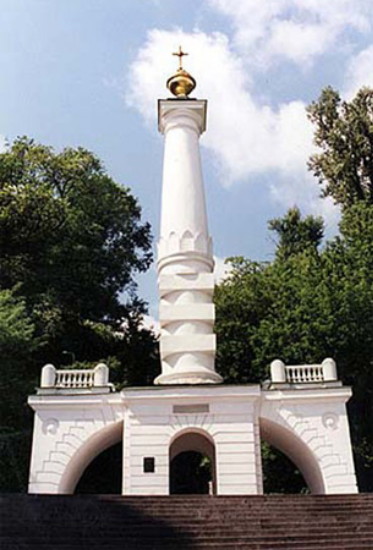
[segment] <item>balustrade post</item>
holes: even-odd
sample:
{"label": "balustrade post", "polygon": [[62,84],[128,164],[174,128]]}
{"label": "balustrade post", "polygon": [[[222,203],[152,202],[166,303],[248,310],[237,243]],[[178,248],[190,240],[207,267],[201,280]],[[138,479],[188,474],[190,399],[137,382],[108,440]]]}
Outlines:
{"label": "balustrade post", "polygon": [[271,380],[274,383],[285,383],[286,381],[285,365],[282,360],[277,359],[273,361],[272,361],[270,366]]}
{"label": "balustrade post", "polygon": [[51,364],[46,364],[42,369],[41,376],[41,380],[40,387],[43,388],[51,388],[55,386],[56,378],[56,371],[55,367]]}
{"label": "balustrade post", "polygon": [[326,382],[331,381],[335,381],[338,379],[337,376],[337,372],[336,365],[335,361],[331,358],[327,358],[322,362],[323,376],[323,380]]}
{"label": "balustrade post", "polygon": [[99,363],[94,369],[94,384],[93,384],[95,387],[100,386],[104,386],[108,384],[109,376],[109,370],[108,366],[103,363]]}

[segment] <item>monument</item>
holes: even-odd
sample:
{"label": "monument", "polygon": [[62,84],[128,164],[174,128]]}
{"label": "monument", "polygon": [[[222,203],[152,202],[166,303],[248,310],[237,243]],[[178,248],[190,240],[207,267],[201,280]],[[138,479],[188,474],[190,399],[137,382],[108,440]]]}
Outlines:
{"label": "monument", "polygon": [[338,382],[335,362],[330,358],[317,365],[286,365],[278,359],[270,364],[270,379],[267,384],[226,385],[215,370],[216,339],[213,330],[214,321],[212,240],[209,236],[198,138],[206,129],[207,101],[189,97],[197,82],[182,66],[183,51],[179,48],[179,69],[166,83],[174,97],[158,101],[158,124],[165,141],[160,235],[158,247],[158,282],[160,298],[160,340],[161,372],[152,387],[131,388],[115,391],[109,381],[108,368],[102,363],[92,370],[58,370],[51,364],[42,369],[41,382],[36,395],[30,396],[29,403],[35,412],[35,418],[29,484],[29,493],[72,494],[86,468],[96,456],[119,441],[123,440],[122,493],[126,495],[167,495],[174,490],[172,463],[180,454],[193,451],[208,457],[211,465],[211,492],[218,495],[257,495],[263,492],[261,457],[261,439],[268,441],[287,455],[301,471],[313,494],[357,493],[346,407],[352,391]]}

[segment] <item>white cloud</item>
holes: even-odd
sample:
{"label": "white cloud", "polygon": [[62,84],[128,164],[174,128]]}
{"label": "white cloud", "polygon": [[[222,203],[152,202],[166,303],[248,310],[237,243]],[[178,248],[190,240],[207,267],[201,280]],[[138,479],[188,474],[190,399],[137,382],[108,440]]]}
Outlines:
{"label": "white cloud", "polygon": [[352,98],[360,88],[365,87],[363,86],[373,87],[373,43],[372,45],[361,51],[351,60],[347,70],[344,94],[343,94],[348,100]]}
{"label": "white cloud", "polygon": [[276,58],[281,57],[299,64],[310,63],[318,56],[326,52],[332,47],[338,47],[346,30],[356,30],[362,32],[368,32],[371,27],[370,19],[371,15],[371,0],[261,0],[207,0],[210,6],[227,16],[231,19],[234,31],[234,42],[239,51],[246,54],[249,62],[266,65]]}
{"label": "white cloud", "polygon": [[318,199],[318,203],[312,203],[318,208],[314,208],[310,211],[315,215],[321,215],[325,223],[325,232],[328,239],[333,236],[337,234],[339,230],[338,227],[341,217],[341,210],[339,205],[335,204],[331,197],[327,197],[319,200]]}
{"label": "white cloud", "polygon": [[[257,101],[251,91],[250,77],[240,58],[232,51],[227,37],[219,33],[208,35],[202,32],[184,33],[178,30],[174,31],[153,30],[148,34],[148,39],[131,66],[127,103],[139,111],[155,130],[156,111],[155,98],[169,95],[165,88],[166,79],[175,71],[176,62],[170,54],[181,43],[187,47],[190,57],[186,58],[185,66],[198,80],[198,97],[208,97],[208,131],[202,138],[202,145],[211,152],[219,169],[218,173],[222,184],[227,186],[239,180],[254,184],[258,174],[272,173],[274,184],[270,187],[272,200],[286,208],[296,204],[305,212],[324,214],[332,227],[336,226],[339,210],[320,197],[320,188],[307,169],[307,161],[314,148],[312,143],[313,129],[306,116],[305,105],[301,100],[280,104],[276,110]],[[217,82],[217,66],[219,78]]]}
{"label": "white cloud", "polygon": [[332,197],[321,198],[320,193],[320,188],[311,174],[307,172],[301,182],[296,178],[291,176],[286,178],[278,178],[273,185],[270,186],[271,199],[285,208],[296,206],[300,207],[302,214],[311,214],[323,217],[326,225],[326,232],[329,237],[337,233],[340,217],[340,208],[333,201]]}
{"label": "white cloud", "polygon": [[175,70],[175,61],[168,53],[180,43],[185,44],[190,54],[185,63],[186,69],[198,77],[198,97],[209,97],[208,132],[202,139],[202,145],[211,151],[220,169],[220,174],[223,184],[228,185],[234,181],[248,178],[253,174],[260,173],[270,170],[286,174],[304,174],[307,159],[312,149],[312,128],[306,116],[304,104],[300,101],[285,103],[274,109],[257,101],[252,93],[250,78],[241,59],[232,51],[227,37],[220,33],[209,35],[201,32],[185,33],[174,31],[153,30],[149,33],[147,42],[139,52],[130,70],[129,91],[127,95],[127,103],[139,110],[147,120],[151,120],[154,127],[155,107],[155,98],[166,96],[165,81]]}
{"label": "white cloud", "polygon": [[[276,104],[263,99],[263,89],[255,89],[255,76],[258,71],[266,71],[270,79],[271,64],[286,59],[302,67],[311,65],[318,56],[326,55],[339,49],[347,62],[353,51],[352,42],[353,32],[366,33],[371,29],[371,0],[237,0],[205,0],[211,7],[229,18],[232,22],[233,34],[231,38],[222,33],[207,34],[201,31],[186,33],[179,29],[168,31],[156,29],[149,32],[147,39],[130,68],[126,103],[137,109],[155,130],[156,98],[169,95],[165,88],[166,79],[176,70],[176,60],[169,54],[182,43],[191,55],[185,59],[185,66],[198,80],[196,96],[208,98],[208,131],[201,139],[202,145],[209,150],[217,168],[218,177],[223,185],[228,186],[237,181],[254,183],[259,173],[273,178],[274,184],[271,188],[271,198],[286,207],[294,203],[307,212],[323,212],[334,226],[338,217],[338,210],[326,200],[319,197],[319,187],[307,169],[307,161],[313,150],[313,128],[306,115],[305,102],[300,99]],[[346,93],[350,94],[364,83],[369,84],[372,78],[373,46],[359,53],[350,63],[346,79]]]}
{"label": "white cloud", "polygon": [[214,256],[214,279],[216,284],[218,284],[228,277],[232,270],[232,267],[230,263],[225,263],[225,259]]}

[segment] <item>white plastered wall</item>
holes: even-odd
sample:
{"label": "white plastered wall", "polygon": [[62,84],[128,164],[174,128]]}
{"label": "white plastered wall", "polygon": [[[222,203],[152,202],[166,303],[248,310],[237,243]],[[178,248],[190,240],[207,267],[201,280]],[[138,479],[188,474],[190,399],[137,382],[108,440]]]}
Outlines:
{"label": "white plastered wall", "polygon": [[[214,445],[216,461],[216,494],[262,494],[262,482],[260,436],[287,454],[300,469],[313,493],[356,493],[357,489],[345,403],[350,397],[350,389],[344,387],[294,390],[261,390],[259,386],[221,386],[183,386],[130,389],[121,392],[102,395],[46,395],[32,396],[29,401],[35,412],[35,419],[29,489],[30,493],[72,493],[85,468],[98,454],[123,438],[123,494],[140,495],[169,495],[169,474],[170,446],[177,437],[185,433],[198,433],[208,438]],[[155,458],[155,473],[144,473],[143,462],[145,457]]]}
{"label": "white plastered wall", "polygon": [[[260,396],[259,386],[232,386],[200,387],[196,386],[137,390],[125,390],[123,394],[127,407],[124,431],[124,459],[123,494],[140,494],[165,495],[169,494],[169,455],[170,447],[177,437],[185,433],[199,433],[208,438],[215,446],[217,489],[217,494],[258,494],[262,492],[261,476],[258,470],[260,459],[257,455],[260,446],[256,439],[258,432],[255,427],[256,411],[256,404]],[[155,473],[143,473],[143,457],[153,457],[155,461]]]}
{"label": "white plastered wall", "polygon": [[35,411],[33,440],[29,481],[29,493],[44,493],[67,494],[73,493],[76,485],[88,464],[99,454],[107,448],[121,440],[123,428],[123,404],[118,394],[108,394],[104,395],[53,395],[33,396],[29,398],[29,403]]}
{"label": "white plastered wall", "polygon": [[331,388],[292,390],[274,390],[262,392],[260,415],[261,434],[263,438],[283,452],[296,464],[302,473],[312,493],[321,494],[354,493],[358,492],[353,460],[346,407],[346,403],[352,394],[350,388]]}

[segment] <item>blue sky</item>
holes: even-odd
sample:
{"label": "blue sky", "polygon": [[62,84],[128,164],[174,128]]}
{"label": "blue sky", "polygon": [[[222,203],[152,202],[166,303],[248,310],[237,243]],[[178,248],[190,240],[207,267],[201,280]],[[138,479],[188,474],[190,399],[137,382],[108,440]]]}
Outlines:
{"label": "blue sky", "polygon": [[[363,85],[373,85],[373,19],[372,0],[193,0],[184,3],[178,0],[0,0],[0,135],[9,140],[26,134],[59,150],[65,146],[83,146],[95,152],[104,162],[109,173],[119,182],[129,186],[142,204],[144,218],[152,223],[155,238],[158,232],[163,144],[156,125],[156,100],[166,96],[165,80],[176,69],[176,60],[169,54],[181,44],[190,54],[184,64],[197,80],[196,97],[208,99],[208,131],[201,139],[210,228],[218,261],[230,255],[242,255],[256,259],[272,259],[273,244],[267,231],[267,219],[281,215],[296,203],[304,213],[320,214],[325,217],[329,233],[334,232],[339,214],[330,201],[320,200],[318,186],[305,167],[312,150],[312,129],[305,116],[304,107],[318,96],[322,88],[331,83],[347,100]],[[140,280],[140,292],[151,303],[151,315],[156,316],[156,282],[154,269]]]}

